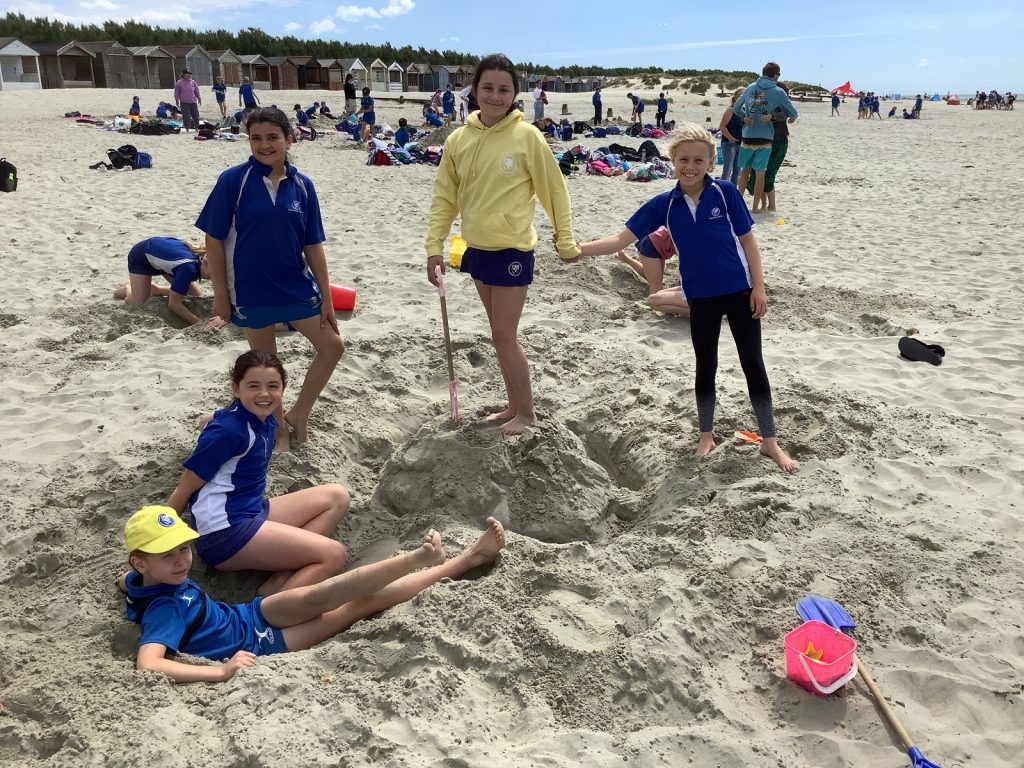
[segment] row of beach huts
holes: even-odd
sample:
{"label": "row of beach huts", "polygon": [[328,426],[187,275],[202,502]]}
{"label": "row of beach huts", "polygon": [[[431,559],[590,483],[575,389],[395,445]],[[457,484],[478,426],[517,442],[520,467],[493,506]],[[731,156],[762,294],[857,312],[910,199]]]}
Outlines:
{"label": "row of beach huts", "polygon": [[[374,91],[406,92],[443,90],[449,83],[460,89],[470,83],[474,72],[473,65],[456,65],[386,62],[380,59],[365,63],[358,59],[319,59],[305,56],[267,57],[258,54],[240,55],[229,50],[209,51],[198,45],[174,45],[127,47],[115,42],[72,42],[28,45],[10,37],[0,39],[0,90],[28,90],[65,88],[172,89],[181,70],[189,69],[198,85],[209,86],[220,76],[228,86],[237,86],[247,77],[258,90],[341,90],[347,75],[352,73],[357,89],[368,86]],[[568,77],[520,73],[524,90],[543,80],[546,91],[563,92],[588,92],[605,84],[605,77]]]}

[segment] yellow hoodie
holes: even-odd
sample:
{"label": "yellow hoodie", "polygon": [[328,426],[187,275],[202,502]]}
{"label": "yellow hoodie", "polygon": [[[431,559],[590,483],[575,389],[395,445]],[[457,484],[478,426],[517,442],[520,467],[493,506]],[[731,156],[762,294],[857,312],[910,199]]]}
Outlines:
{"label": "yellow hoodie", "polygon": [[462,236],[470,247],[486,250],[514,249],[529,251],[534,249],[538,238],[532,223],[535,212],[535,200],[539,200],[556,229],[558,256],[569,261],[580,254],[573,237],[568,189],[550,148],[537,128],[524,121],[521,111],[514,111],[492,127],[484,126],[476,112],[470,115],[466,125],[455,130],[447,139],[435,181],[426,244],[427,257],[443,254],[444,241],[457,214],[461,213]]}

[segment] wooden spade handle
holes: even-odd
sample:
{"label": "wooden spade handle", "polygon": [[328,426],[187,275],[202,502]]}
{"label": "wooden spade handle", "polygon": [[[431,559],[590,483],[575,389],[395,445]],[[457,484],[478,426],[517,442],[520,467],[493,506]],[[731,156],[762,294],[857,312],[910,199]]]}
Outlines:
{"label": "wooden spade handle", "polygon": [[909,750],[915,745],[896,717],[890,706],[886,701],[874,681],[858,658],[857,663],[858,674],[867,686],[873,697],[878,708],[902,742],[905,750]]}

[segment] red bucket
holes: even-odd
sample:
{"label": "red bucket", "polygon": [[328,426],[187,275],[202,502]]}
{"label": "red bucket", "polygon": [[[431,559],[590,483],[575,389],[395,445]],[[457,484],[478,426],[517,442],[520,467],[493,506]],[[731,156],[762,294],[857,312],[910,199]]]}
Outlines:
{"label": "red bucket", "polygon": [[330,282],[330,289],[333,308],[338,311],[349,311],[354,309],[356,301],[356,288],[332,282]]}
{"label": "red bucket", "polygon": [[[788,633],[784,639],[784,644],[787,672],[789,678],[811,692],[826,696],[836,691],[851,680],[856,675],[856,662],[855,653],[857,645],[854,639],[820,621],[810,620]],[[822,654],[820,659],[808,655],[811,647]]]}

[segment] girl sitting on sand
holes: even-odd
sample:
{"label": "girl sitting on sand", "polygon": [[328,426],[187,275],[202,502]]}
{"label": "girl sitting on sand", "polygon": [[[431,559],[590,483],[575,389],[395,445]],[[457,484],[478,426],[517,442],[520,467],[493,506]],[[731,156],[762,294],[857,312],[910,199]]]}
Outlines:
{"label": "girl sitting on sand", "polygon": [[480,110],[470,115],[465,126],[457,128],[447,139],[435,182],[426,244],[428,280],[437,286],[436,268],[444,269],[442,250],[454,218],[461,212],[462,233],[468,244],[459,270],[471,274],[488,317],[492,338],[508,396],[508,405],[488,419],[501,421],[501,432],[516,435],[536,420],[528,362],[518,339],[518,325],[532,278],[537,235],[532,224],[537,198],[554,224],[557,250],[563,261],[575,261],[580,253],[573,239],[569,196],[565,180],[544,138],[513,105],[520,86],[513,62],[500,53],[484,57],[476,68],[472,88]]}
{"label": "girl sitting on sand", "polygon": [[772,459],[785,473],[794,472],[795,464],[778,443],[769,383],[762,358],[760,320],[768,309],[759,249],[752,230],[753,221],[737,189],[729,181],[713,179],[709,173],[715,164],[716,142],[710,133],[699,125],[685,123],[677,128],[678,137],[668,148],[678,182],[675,187],[649,200],[629,219],[620,233],[581,245],[582,256],[593,256],[614,253],[665,225],[679,254],[683,290],[689,305],[691,337],[696,359],[695,374],[696,405],[700,433],[696,453],[706,457],[715,447],[713,430],[716,400],[715,382],[722,317],[727,317],[747,383],[748,391],[762,437],[760,453]]}
{"label": "girl sitting on sand", "polygon": [[266,500],[264,496],[277,423],[274,415],[280,407],[287,379],[283,365],[274,354],[260,349],[242,354],[231,369],[233,403],[215,412],[200,434],[193,454],[183,462],[184,471],[167,504],[180,514],[189,506],[192,526],[199,534],[195,550],[210,565],[222,571],[257,570],[274,572],[258,591],[268,595],[285,589],[316,583],[341,572],[347,556],[344,545],[330,537],[349,510],[349,493],[342,485],[332,484],[304,489]]}
{"label": "girl sitting on sand", "polygon": [[315,352],[297,399],[289,411],[277,413],[278,431],[275,450],[288,450],[288,425],[301,444],[308,439],[308,422],[313,406],[344,352],[330,295],[326,258],[322,244],[325,240],[318,199],[312,181],[289,163],[287,152],[293,143],[292,130],[286,114],[271,106],[250,111],[245,126],[252,154],[247,162],[222,172],[195,225],[206,233],[207,253],[214,290],[214,314],[243,328],[250,348],[276,352],[275,324],[287,321],[313,344]]}
{"label": "girl sitting on sand", "polygon": [[663,287],[665,262],[676,254],[668,231],[664,226],[638,241],[637,248],[641,258],[637,259],[627,254],[623,248],[616,253],[616,258],[631,268],[637,275],[648,283],[649,291],[647,302],[652,309],[661,313],[685,315],[689,314],[689,307],[680,285],[669,288]]}

